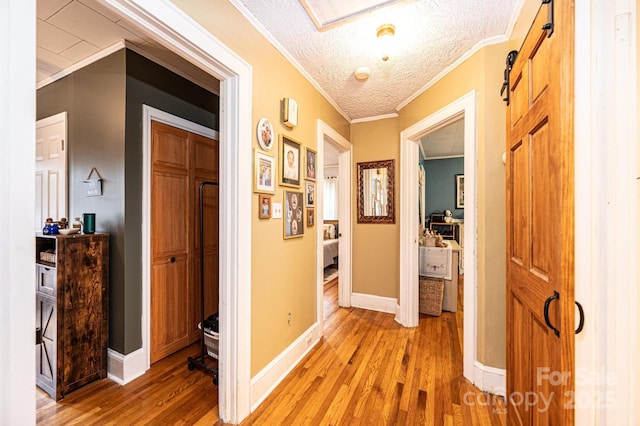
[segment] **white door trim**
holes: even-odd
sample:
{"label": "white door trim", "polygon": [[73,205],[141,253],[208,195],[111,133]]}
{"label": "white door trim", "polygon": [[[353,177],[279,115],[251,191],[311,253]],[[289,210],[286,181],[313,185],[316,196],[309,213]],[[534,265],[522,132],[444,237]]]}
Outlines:
{"label": "white door trim", "polygon": [[316,219],[317,249],[317,318],[321,330],[323,330],[323,267],[324,263],[323,254],[323,211],[324,153],[324,141],[331,143],[340,151],[338,159],[338,188],[339,192],[338,201],[339,242],[338,266],[338,305],[344,307],[351,307],[352,277],[352,265],[351,260],[352,246],[351,199],[352,177],[352,143],[319,118],[317,124],[317,137],[318,159],[316,192],[317,196]]}
{"label": "white door trim", "polygon": [[[150,340],[151,332],[150,318],[151,304],[150,292],[151,288],[151,171],[151,143],[152,135],[151,131],[152,121],[158,122],[196,134],[217,140],[220,134],[216,131],[147,105],[143,105],[143,118],[142,122],[143,130],[142,142],[143,146],[142,203],[142,341],[145,363],[145,371],[150,368],[150,350],[151,344]],[[220,336],[222,341],[225,336]]]}
{"label": "white door trim", "polygon": [[637,6],[637,2],[626,0],[611,3],[589,0],[575,3],[575,280],[575,300],[583,305],[585,316],[584,330],[575,338],[575,424],[639,424],[640,410],[636,402],[639,397],[640,370],[637,365],[639,324],[638,303],[640,206],[638,198],[640,194],[638,131]]}
{"label": "white door trim", "polygon": [[35,87],[36,1],[9,0],[0,2],[0,12],[3,22],[0,32],[0,56],[4,64],[0,69],[0,123],[6,139],[0,144],[0,198],[4,205],[0,212],[0,221],[4,227],[3,240],[0,246],[0,269],[2,273],[0,284],[3,293],[0,297],[0,339],[2,346],[0,353],[0,424],[13,425],[31,425],[36,423],[35,406],[35,347],[33,337],[35,326],[35,250],[33,229],[35,217],[35,168],[36,106]]}
{"label": "white door trim", "polygon": [[463,364],[464,376],[474,384],[477,343],[476,317],[477,283],[477,232],[476,228],[477,216],[476,186],[477,132],[477,92],[474,90],[401,132],[400,163],[400,294],[399,313],[396,318],[399,323],[407,327],[417,327],[419,318],[418,305],[418,224],[415,218],[415,213],[418,209],[418,199],[416,195],[418,190],[418,142],[421,137],[453,119],[464,115],[464,146],[465,198],[464,219],[465,223],[464,242],[464,342],[464,355]]}
{"label": "white door trim", "polygon": [[138,29],[151,37],[172,51],[220,80],[220,236],[220,334],[229,337],[220,341],[219,386],[219,407],[221,420],[227,423],[238,423],[250,413],[251,295],[251,151],[252,131],[251,116],[252,70],[251,66],[177,7],[168,1],[146,0],[101,0]]}

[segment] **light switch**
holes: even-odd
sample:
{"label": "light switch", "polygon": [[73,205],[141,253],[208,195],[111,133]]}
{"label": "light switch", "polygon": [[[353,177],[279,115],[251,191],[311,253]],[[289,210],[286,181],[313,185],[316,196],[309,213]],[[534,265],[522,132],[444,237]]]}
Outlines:
{"label": "light switch", "polygon": [[282,203],[274,203],[276,202],[272,203],[272,219],[281,219],[282,217]]}

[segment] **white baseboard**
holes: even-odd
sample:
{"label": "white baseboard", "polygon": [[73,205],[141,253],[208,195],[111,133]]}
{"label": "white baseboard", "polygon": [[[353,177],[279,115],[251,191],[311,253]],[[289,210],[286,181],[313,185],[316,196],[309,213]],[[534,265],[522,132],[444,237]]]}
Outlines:
{"label": "white baseboard", "polygon": [[504,397],[506,396],[506,370],[487,366],[477,361],[474,364],[474,385],[484,392],[488,392],[492,394]]}
{"label": "white baseboard", "polygon": [[255,411],[264,400],[275,388],[300,362],[315,345],[319,340],[321,336],[317,323],[316,322],[287,348],[271,362],[251,379],[250,390],[250,398],[251,412]]}
{"label": "white baseboard", "polygon": [[120,385],[124,385],[128,383],[146,372],[146,359],[144,350],[141,348],[127,355],[124,355],[112,349],[108,349],[107,372],[108,372],[107,377]]}
{"label": "white baseboard", "polygon": [[360,293],[352,293],[351,298],[351,306],[354,307],[388,313],[397,314],[396,308],[397,306],[397,298],[392,298]]}

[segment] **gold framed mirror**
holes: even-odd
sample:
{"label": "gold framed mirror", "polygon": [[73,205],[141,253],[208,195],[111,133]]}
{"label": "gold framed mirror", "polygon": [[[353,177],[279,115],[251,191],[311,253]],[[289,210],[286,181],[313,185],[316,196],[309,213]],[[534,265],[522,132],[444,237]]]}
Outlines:
{"label": "gold framed mirror", "polygon": [[358,193],[357,204],[358,214],[357,223],[395,223],[394,174],[394,160],[381,160],[383,161],[363,162],[357,164],[357,189]]}

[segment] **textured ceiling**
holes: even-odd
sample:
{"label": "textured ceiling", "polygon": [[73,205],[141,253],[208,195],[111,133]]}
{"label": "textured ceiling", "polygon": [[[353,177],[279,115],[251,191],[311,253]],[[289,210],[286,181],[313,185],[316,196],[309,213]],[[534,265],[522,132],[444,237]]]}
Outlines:
{"label": "textured ceiling", "polygon": [[[397,107],[413,97],[440,73],[480,42],[492,37],[505,35],[517,7],[521,2],[517,0],[430,0],[400,1],[346,19],[341,23],[323,31],[318,29],[299,0],[233,0],[234,4],[240,3],[264,28],[290,56],[344,113],[350,119],[368,118],[397,112]],[[389,61],[382,61],[375,29],[386,22],[397,28]],[[362,83],[354,78],[353,71],[362,66],[370,67],[372,75]],[[323,0],[305,0],[304,4],[317,4],[317,10],[323,10]],[[358,10],[366,9],[363,1],[358,1]],[[373,1],[371,6],[389,2]]]}
{"label": "textured ceiling", "polygon": [[[484,40],[497,36],[504,36],[523,0],[235,0],[229,0],[259,28],[327,98],[349,120],[370,118],[396,113],[398,108],[415,97],[442,72]],[[184,61],[174,59],[162,49],[97,0],[37,0],[37,82],[43,84],[88,61],[88,57],[98,54],[124,39],[158,62],[215,91],[216,80]],[[383,62],[375,29],[386,23],[392,23],[396,29],[390,60]],[[353,74],[356,68],[365,66],[372,70],[367,81],[357,81]],[[321,29],[314,24],[308,13],[315,17]]]}

